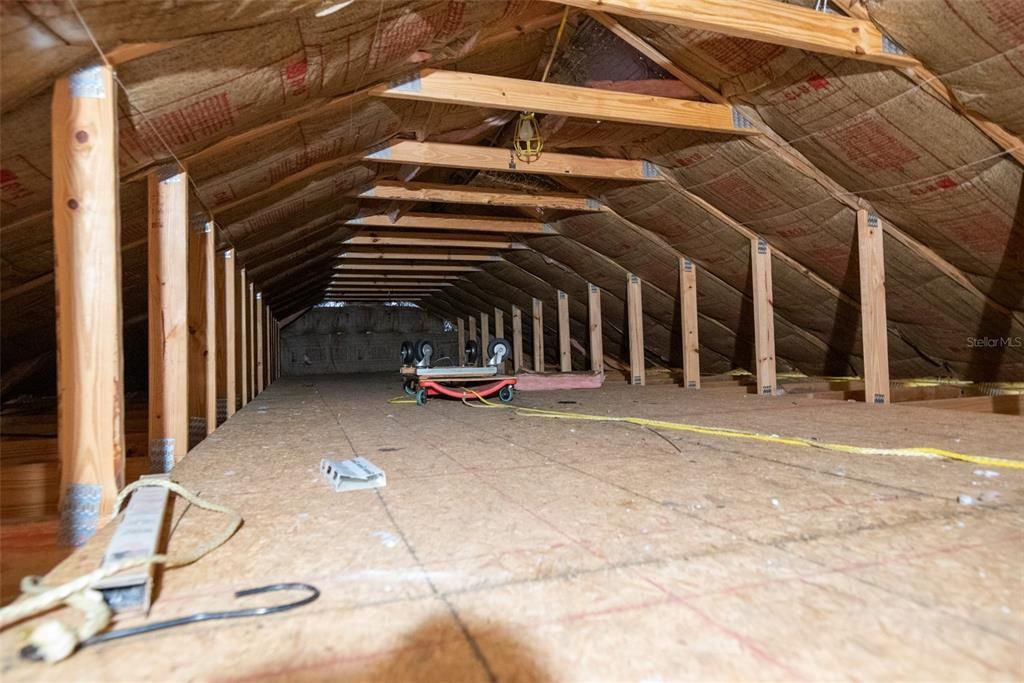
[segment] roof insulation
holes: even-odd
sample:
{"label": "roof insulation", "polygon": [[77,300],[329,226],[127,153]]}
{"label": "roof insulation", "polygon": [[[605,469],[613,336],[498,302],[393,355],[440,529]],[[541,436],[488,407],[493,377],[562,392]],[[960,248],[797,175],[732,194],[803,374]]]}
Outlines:
{"label": "roof insulation", "polygon": [[[515,251],[438,296],[437,311],[453,315],[513,304],[526,309],[534,296],[555,307],[555,287],[570,293],[573,337],[585,339],[587,282],[602,287],[606,354],[625,356],[625,273],[642,277],[648,361],[659,365],[679,365],[678,259],[685,254],[699,266],[698,302],[702,369],[709,373],[753,366],[750,234],[762,235],[772,246],[777,356],[781,369],[831,376],[862,372],[855,212],[870,207],[884,220],[890,365],[893,377],[937,375],[980,380],[1024,380],[1024,347],[971,348],[969,337],[1024,337],[1024,151],[999,145],[975,113],[1011,136],[1024,134],[1024,4],[997,0],[871,0],[845,9],[870,19],[921,62],[931,75],[621,16],[620,23],[740,109],[762,134],[742,137],[550,116],[541,118],[546,150],[651,161],[664,177],[660,182],[630,183],[379,164],[364,159],[368,151],[397,138],[509,147],[514,112],[371,98],[364,89],[428,67],[538,80],[552,48],[561,7],[531,0],[359,0],[327,17],[314,16],[322,2],[86,2],[71,4],[26,0],[2,5],[2,265],[4,352],[7,367],[52,349],[54,333],[49,114],[53,78],[97,57],[92,38],[118,65],[124,319],[130,327],[146,313],[146,171],[165,162],[185,163],[194,186],[189,210],[200,220],[212,212],[221,236],[282,318],[320,299],[341,242],[355,232],[344,220],[388,211],[387,202],[352,198],[352,193],[381,178],[579,192],[602,199],[606,212],[538,214],[556,233],[521,236],[530,249]],[[573,12],[552,69],[552,82],[673,96],[697,95],[584,12]],[[936,89],[947,90],[970,111],[965,115]],[[433,205],[434,213],[483,210]]]}

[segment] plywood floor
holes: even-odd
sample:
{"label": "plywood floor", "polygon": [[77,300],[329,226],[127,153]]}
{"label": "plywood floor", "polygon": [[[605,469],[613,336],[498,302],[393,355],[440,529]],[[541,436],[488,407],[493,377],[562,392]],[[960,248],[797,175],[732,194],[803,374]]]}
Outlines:
{"label": "plywood floor", "polygon": [[[19,628],[3,632],[0,670],[4,681],[77,680],[503,681],[836,680],[1021,680],[1024,676],[1024,471],[1002,469],[994,479],[975,474],[975,465],[924,459],[850,455],[609,424],[534,419],[434,400],[425,407],[386,404],[399,387],[395,375],[280,380],[200,446],[176,470],[176,479],[242,511],[246,525],[227,545],[194,566],[166,572],[152,620],[234,605],[231,591],[275,582],[304,581],[322,588],[321,600],[294,612],[243,621],[200,624],[89,648],[57,666],[20,664],[16,658]],[[596,413],[633,415],[878,446],[932,446],[1024,459],[1024,421],[1017,417],[823,401],[811,398],[759,398],[728,386],[689,392],[670,385],[641,388],[615,383],[597,391],[520,394],[517,403]],[[320,457],[364,455],[388,471],[387,489],[336,494],[316,475]],[[208,536],[218,517],[189,509],[173,533],[172,554]],[[73,556],[56,574],[94,567],[100,542]],[[984,491],[999,493],[991,503],[964,507],[955,498]]]}

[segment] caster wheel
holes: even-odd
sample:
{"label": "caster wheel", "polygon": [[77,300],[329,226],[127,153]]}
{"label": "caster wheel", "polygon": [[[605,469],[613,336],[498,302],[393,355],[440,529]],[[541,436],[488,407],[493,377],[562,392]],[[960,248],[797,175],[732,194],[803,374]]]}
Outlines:
{"label": "caster wheel", "polygon": [[407,380],[404,384],[403,388],[405,393],[410,396],[415,395],[416,391],[415,385],[415,381],[411,380]]}
{"label": "caster wheel", "polygon": [[414,361],[414,347],[412,342],[408,341],[405,341],[401,343],[400,356],[403,365],[411,365]]}
{"label": "caster wheel", "polygon": [[420,388],[415,391],[415,398],[417,405],[424,405],[427,400],[427,394],[426,389]]}
{"label": "caster wheel", "polygon": [[511,353],[511,345],[506,339],[500,338],[496,338],[491,340],[488,345],[487,354],[489,359],[497,358],[502,361],[508,358]]}
{"label": "caster wheel", "polygon": [[514,390],[513,386],[509,385],[500,389],[498,393],[499,400],[503,402],[508,403],[512,401],[514,397]]}

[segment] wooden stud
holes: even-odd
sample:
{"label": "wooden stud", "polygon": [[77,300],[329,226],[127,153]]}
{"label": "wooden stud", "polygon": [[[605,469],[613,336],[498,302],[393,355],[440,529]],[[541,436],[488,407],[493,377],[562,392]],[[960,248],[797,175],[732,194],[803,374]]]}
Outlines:
{"label": "wooden stud", "polygon": [[272,333],[271,331],[273,316],[271,308],[264,302],[264,364],[263,368],[264,382],[264,389],[271,383],[271,355],[272,351],[271,344]]}
{"label": "wooden stud", "polygon": [[771,396],[775,395],[776,383],[776,368],[774,322],[774,311],[772,281],[772,251],[770,245],[763,239],[756,237],[751,241],[754,316],[755,330],[755,361],[758,391],[760,395]]}
{"label": "wooden stud", "polygon": [[237,360],[236,367],[236,375],[238,383],[238,402],[240,407],[244,407],[249,401],[249,366],[250,358],[248,352],[249,347],[248,338],[247,312],[249,307],[248,302],[248,294],[249,290],[247,278],[246,267],[240,267],[238,277],[238,282],[236,312],[237,333],[236,356]]}
{"label": "wooden stud", "polygon": [[455,365],[461,365],[466,343],[466,332],[464,319],[460,317],[457,320],[457,343],[458,345],[456,351],[459,360]]}
{"label": "wooden stud", "polygon": [[344,273],[336,273],[334,278],[337,278],[354,281],[358,279],[386,281],[398,284],[408,280],[417,281],[442,281],[437,283],[436,286],[446,286],[452,282],[461,279],[458,275],[448,275],[433,273],[412,273],[390,272],[380,273],[346,272]]}
{"label": "wooden stud", "polygon": [[558,305],[558,321],[559,343],[560,372],[572,372],[569,321],[570,323],[569,310],[569,304],[568,295],[560,289],[557,293]]}
{"label": "wooden stud", "polygon": [[120,239],[116,96],[111,69],[92,64],[56,81],[52,99],[52,199],[56,294],[58,399],[58,449],[60,461],[60,515],[59,540],[63,545],[80,546],[110,519],[117,494],[124,483],[124,427]]}
{"label": "wooden stud", "polygon": [[393,223],[387,215],[372,215],[350,219],[343,225],[360,228],[371,227],[379,229],[384,228],[403,231],[424,229],[487,233],[536,234],[552,234],[553,230],[542,222],[523,218],[508,218],[488,216],[478,216],[451,214],[436,214],[411,212],[401,216]]}
{"label": "wooden stud", "polygon": [[601,291],[596,285],[588,283],[589,340],[590,344],[590,367],[593,372],[604,374],[603,334],[601,304]]}
{"label": "wooden stud", "polygon": [[265,332],[265,309],[262,296],[262,292],[256,292],[255,299],[255,350],[254,354],[255,362],[255,379],[256,393],[259,394],[264,390],[264,377],[265,360],[264,356]]}
{"label": "wooden stud", "polygon": [[533,297],[532,302],[533,361],[534,371],[542,374],[545,370],[544,351],[543,307],[543,302],[539,299]]}
{"label": "wooden stud", "polygon": [[500,308],[496,307],[494,309],[494,330],[495,338],[504,338],[504,313]]}
{"label": "wooden stud", "polygon": [[148,177],[149,217],[148,275],[149,279],[149,454],[152,472],[167,472],[186,454],[189,443],[188,362],[188,326],[187,313],[188,291],[188,177],[177,166],[169,165],[155,169]]}
{"label": "wooden stud", "polygon": [[517,307],[512,305],[512,333],[513,337],[512,341],[513,349],[512,357],[513,361],[513,371],[518,372],[523,366],[523,346],[522,323],[522,311]]}
{"label": "wooden stud", "polygon": [[481,343],[480,341],[481,357],[482,361],[486,363],[490,338],[490,332],[489,328],[490,322],[490,317],[488,313],[482,312],[480,314],[480,321]]}
{"label": "wooden stud", "polygon": [[215,269],[215,248],[212,222],[203,222],[190,230],[188,272],[189,277],[188,308],[189,356],[188,360],[189,406],[190,427],[192,422],[201,423],[204,437],[212,433],[216,425],[216,359],[215,342],[216,338],[215,319],[216,312],[214,275]]}
{"label": "wooden stud", "polygon": [[235,264],[235,249],[226,249],[220,253],[217,263],[216,283],[217,287],[217,298],[216,325],[217,386],[218,406],[223,400],[225,421],[236,412],[236,318],[235,286],[237,279]]}
{"label": "wooden stud", "polygon": [[470,341],[477,341],[477,327],[476,318],[473,316],[468,316],[468,336]]}
{"label": "wooden stud", "polygon": [[555,175],[562,177],[577,177],[600,178],[625,181],[656,181],[662,179],[657,170],[650,162],[546,152],[540,158],[529,163],[518,161],[511,149],[435,142],[417,142],[409,140],[396,140],[381,148],[364,155],[363,160],[378,163],[410,164],[500,172]]}
{"label": "wooden stud", "polygon": [[634,274],[627,273],[627,295],[629,354],[631,385],[646,385],[646,380],[643,323],[642,300],[642,284],[640,278]]}
{"label": "wooden stud", "polygon": [[257,305],[255,284],[250,280],[247,312],[248,338],[248,352],[249,361],[248,366],[250,400],[254,399],[258,393],[256,377],[257,364],[256,345],[256,339],[258,327],[257,322]]}
{"label": "wooden stud", "polygon": [[819,53],[899,67],[910,67],[919,64],[888,38],[871,22],[772,0],[743,0],[742,4],[731,0],[558,0],[564,4],[587,10],[603,11],[655,23],[662,23]]}
{"label": "wooden stud", "polygon": [[542,82],[459,71],[424,69],[410,77],[390,84],[375,87],[370,91],[375,97],[480,107],[487,109],[539,112],[554,115],[638,125],[678,128],[737,135],[758,133],[729,105],[701,102],[546,82]]}
{"label": "wooden stud", "polygon": [[884,233],[881,220],[878,215],[862,209],[857,212],[857,228],[862,326],[862,340],[864,364],[865,398],[874,404],[888,404],[890,388],[887,337],[885,285],[885,270],[883,249]]}
{"label": "wooden stud", "polygon": [[508,191],[496,188],[461,185],[445,185],[413,182],[405,183],[383,180],[379,180],[373,185],[354,194],[360,198],[383,199],[401,201],[502,206],[578,211],[602,211],[604,206],[598,201],[582,195],[563,193],[536,193]]}
{"label": "wooden stud", "polygon": [[688,257],[680,257],[679,262],[681,325],[684,387],[696,389],[700,387],[697,296],[696,287],[696,266]]}

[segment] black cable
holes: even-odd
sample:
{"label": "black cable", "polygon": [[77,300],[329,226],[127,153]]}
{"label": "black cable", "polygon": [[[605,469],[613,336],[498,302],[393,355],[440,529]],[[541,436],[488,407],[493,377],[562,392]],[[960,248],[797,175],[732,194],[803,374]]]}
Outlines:
{"label": "black cable", "polygon": [[[307,591],[311,594],[297,601],[285,604],[225,611],[209,612],[202,612],[178,618],[101,633],[79,643],[78,649],[109,641],[204,621],[262,616],[294,609],[310,603],[319,598],[321,592],[316,587],[303,583],[278,583],[255,588],[246,589],[235,592],[234,597],[238,598],[271,592],[293,590]],[[42,661],[42,657],[35,645],[27,645],[21,649],[20,656],[24,659],[35,661]]]}

